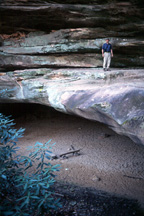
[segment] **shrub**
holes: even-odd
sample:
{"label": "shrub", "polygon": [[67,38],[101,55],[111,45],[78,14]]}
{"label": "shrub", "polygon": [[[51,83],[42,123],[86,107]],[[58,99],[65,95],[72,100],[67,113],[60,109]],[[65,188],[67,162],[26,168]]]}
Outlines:
{"label": "shrub", "polygon": [[[59,200],[55,198],[55,193],[51,187],[55,181],[55,177],[54,172],[59,170],[59,165],[53,165],[49,162],[51,151],[49,151],[52,147],[51,140],[44,144],[37,142],[33,147],[29,147],[29,156],[22,156],[17,154],[18,150],[17,143],[18,139],[23,136],[24,131],[25,130],[21,128],[18,130],[14,128],[14,123],[10,116],[7,117],[0,113],[0,186],[0,216],[7,215],[20,216],[41,215],[50,212],[52,208],[55,210],[61,206]],[[35,171],[31,174],[32,170],[34,162],[36,167]]]}

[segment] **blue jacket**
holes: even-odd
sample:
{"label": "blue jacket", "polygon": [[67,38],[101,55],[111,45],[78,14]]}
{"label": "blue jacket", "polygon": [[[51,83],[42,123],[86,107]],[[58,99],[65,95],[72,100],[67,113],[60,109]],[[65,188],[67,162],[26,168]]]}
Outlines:
{"label": "blue jacket", "polygon": [[110,43],[106,44],[108,43],[104,43],[102,47],[102,48],[104,51],[105,52],[111,52],[112,48],[112,45]]}

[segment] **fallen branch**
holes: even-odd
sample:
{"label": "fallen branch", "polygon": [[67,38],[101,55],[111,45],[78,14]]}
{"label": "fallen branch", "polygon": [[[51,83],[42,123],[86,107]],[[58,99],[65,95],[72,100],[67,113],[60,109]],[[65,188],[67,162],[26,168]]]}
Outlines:
{"label": "fallen branch", "polygon": [[132,176],[122,175],[125,177],[135,179],[142,180],[143,178],[142,177],[138,177]]}
{"label": "fallen branch", "polygon": [[54,155],[53,154],[52,159],[58,159],[65,156],[70,154],[77,155],[78,155],[81,149],[77,149],[79,150],[73,150],[59,155]]}

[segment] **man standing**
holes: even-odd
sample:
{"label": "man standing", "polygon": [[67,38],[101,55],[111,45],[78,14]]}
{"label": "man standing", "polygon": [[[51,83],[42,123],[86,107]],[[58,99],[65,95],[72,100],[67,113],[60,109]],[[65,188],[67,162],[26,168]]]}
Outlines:
{"label": "man standing", "polygon": [[109,70],[111,69],[109,69],[111,61],[111,57],[113,57],[113,53],[112,46],[109,42],[109,39],[106,39],[106,43],[103,44],[102,49],[103,64],[103,69],[104,71]]}

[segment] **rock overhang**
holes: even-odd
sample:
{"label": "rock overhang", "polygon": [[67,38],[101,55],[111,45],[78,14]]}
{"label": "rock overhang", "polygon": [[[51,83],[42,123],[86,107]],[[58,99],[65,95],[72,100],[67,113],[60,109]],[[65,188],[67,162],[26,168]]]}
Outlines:
{"label": "rock overhang", "polygon": [[[0,99],[0,101],[36,103],[46,105],[64,113],[76,115],[95,121],[101,122],[107,125],[118,133],[130,137],[135,142],[142,144],[144,144],[144,89],[143,85],[144,79],[144,70],[114,70],[110,72],[104,72],[100,69],[79,69],[81,70],[73,69],[60,69],[58,70],[52,69],[50,77],[50,70],[42,69],[43,73],[40,73],[40,69],[33,69],[32,72],[42,74],[36,78],[36,76],[32,77],[30,76],[30,68],[27,72],[19,71],[11,72],[6,75],[0,76],[0,84],[3,83],[3,85],[0,85],[0,89],[6,88],[7,89],[13,89],[10,94]],[[18,73],[22,77],[23,72],[24,73],[23,78],[19,78]],[[137,80],[138,74],[140,79]],[[69,76],[65,76],[68,72]]]}

